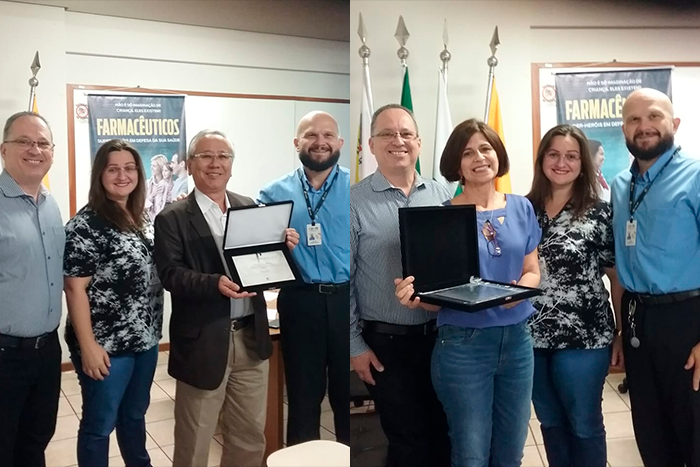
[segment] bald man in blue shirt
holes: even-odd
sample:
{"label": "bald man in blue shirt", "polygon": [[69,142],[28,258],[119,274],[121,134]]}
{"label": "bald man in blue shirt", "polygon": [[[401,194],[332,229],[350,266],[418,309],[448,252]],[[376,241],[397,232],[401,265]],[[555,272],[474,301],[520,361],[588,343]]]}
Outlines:
{"label": "bald man in blue shirt", "polygon": [[613,220],[617,271],[620,282],[626,291],[623,297],[623,341],[634,428],[638,447],[645,467],[700,467],[700,306],[700,160],[687,158],[673,140],[680,123],[667,96],[659,91],[643,88],[630,93],[623,107],[623,129],[628,149],[635,159],[629,171],[623,172],[614,180],[612,188]]}
{"label": "bald man in blue shirt", "polygon": [[349,445],[349,292],[350,258],[350,220],[349,207],[350,179],[349,170],[338,165],[343,140],[340,136],[336,120],[327,112],[313,111],[300,120],[294,142],[302,167],[261,189],[258,201],[264,203],[292,199],[294,203],[291,224],[300,234],[302,240],[292,253],[300,269],[305,285],[298,288],[286,288],[281,291],[278,300],[283,355],[289,408],[286,444],[291,445],[320,438],[321,405],[328,387],[329,401],[334,414],[335,433],[338,441]]}

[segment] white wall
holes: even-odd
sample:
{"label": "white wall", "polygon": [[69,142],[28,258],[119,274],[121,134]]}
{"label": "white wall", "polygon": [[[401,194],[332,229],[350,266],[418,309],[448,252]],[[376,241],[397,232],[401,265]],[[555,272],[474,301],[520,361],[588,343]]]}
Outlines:
{"label": "white wall", "polygon": [[[440,65],[439,54],[442,49],[443,20],[447,17],[451,58],[449,68],[449,100],[454,125],[471,117],[483,118],[488,72],[489,43],[495,26],[499,26],[501,45],[497,53],[496,81],[501,105],[506,144],[511,160],[511,178],[514,193],[524,194],[529,190],[532,176],[532,139],[531,62],[608,62],[614,59],[621,62],[698,61],[697,46],[700,41],[700,14],[689,11],[648,10],[645,2],[628,2],[623,5],[613,5],[609,2],[537,1],[504,0],[500,1],[420,1],[352,0],[351,5],[351,31],[357,31],[358,16],[361,11],[367,29],[368,45],[371,49],[370,68],[375,107],[400,100],[401,68],[396,52],[399,46],[394,36],[399,14],[403,16],[411,36],[407,44],[413,104],[423,140],[421,162],[425,174],[431,174],[437,95],[437,71]],[[351,116],[358,116],[362,82],[361,60],[356,52],[362,43],[354,33],[351,37]],[[642,29],[652,25],[656,29]]]}
{"label": "white wall", "polygon": [[0,118],[2,126],[7,117],[16,112],[28,109],[29,89],[28,81],[31,76],[30,66],[37,50],[40,54],[41,68],[38,75],[39,85],[37,91],[39,111],[50,121],[56,146],[55,161],[50,173],[51,188],[58,201],[64,217],[68,212],[68,193],[67,136],[65,62],[65,13],[63,9],[0,1],[0,61],[2,68],[0,75]]}
{"label": "white wall", "polygon": [[[0,120],[4,121],[11,114],[27,108],[29,89],[27,82],[31,75],[29,67],[36,51],[40,52],[42,68],[38,76],[40,83],[38,89],[39,109],[52,125],[56,147],[54,164],[50,172],[51,190],[57,199],[65,221],[69,215],[69,200],[67,130],[68,112],[74,110],[66,108],[66,84],[101,85],[231,93],[241,93],[349,99],[349,55],[347,43],[170,24],[67,12],[59,8],[0,1],[0,61],[3,65],[0,75]],[[176,2],[160,0],[161,8],[176,8]],[[166,300],[166,335],[170,309]],[[352,145],[346,145],[346,151],[351,151]],[[202,2],[202,8],[207,8],[207,2]],[[69,359],[64,351],[64,362]]]}
{"label": "white wall", "polygon": [[66,13],[66,79],[68,83],[171,89],[239,93],[268,94],[336,98],[348,98],[349,68],[348,43],[290,37],[107,17],[76,13]]}

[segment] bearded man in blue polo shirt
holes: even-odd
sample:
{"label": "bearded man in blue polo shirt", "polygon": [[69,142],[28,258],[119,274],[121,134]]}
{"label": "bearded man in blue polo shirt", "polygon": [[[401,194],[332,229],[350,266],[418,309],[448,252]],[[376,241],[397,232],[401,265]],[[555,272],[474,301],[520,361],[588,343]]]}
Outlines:
{"label": "bearded man in blue polo shirt", "polygon": [[613,221],[618,278],[626,291],[623,297],[623,341],[634,428],[638,447],[645,466],[651,467],[700,466],[700,304],[700,161],[688,158],[673,139],[681,120],[674,117],[673,107],[668,97],[659,91],[643,88],[630,93],[623,107],[623,130],[629,151],[636,158],[630,169],[617,177],[612,185]]}

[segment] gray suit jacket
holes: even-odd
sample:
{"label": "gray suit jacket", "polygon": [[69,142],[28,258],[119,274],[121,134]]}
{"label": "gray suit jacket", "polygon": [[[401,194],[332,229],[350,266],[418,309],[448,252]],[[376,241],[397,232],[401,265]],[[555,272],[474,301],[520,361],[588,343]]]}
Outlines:
{"label": "gray suit jacket", "polygon": [[[168,371],[172,377],[200,389],[213,390],[221,384],[227,364],[231,324],[229,299],[219,292],[218,283],[221,276],[225,274],[225,269],[212,234],[192,192],[186,199],[168,205],[155,219],[155,261],[161,283],[172,295],[172,313],[170,323],[170,349]],[[262,360],[271,356],[272,346],[269,334],[266,305],[263,295],[259,294],[252,298],[257,354]],[[232,207],[254,204],[252,199],[230,192],[226,192]]]}

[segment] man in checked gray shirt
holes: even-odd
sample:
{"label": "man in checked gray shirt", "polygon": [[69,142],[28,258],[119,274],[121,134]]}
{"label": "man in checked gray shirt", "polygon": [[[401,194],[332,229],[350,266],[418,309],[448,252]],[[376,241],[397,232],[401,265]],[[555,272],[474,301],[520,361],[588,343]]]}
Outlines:
{"label": "man in checked gray shirt", "polygon": [[367,386],[379,412],[383,429],[389,441],[388,467],[448,466],[450,462],[450,449],[445,415],[432,387],[430,372],[430,359],[435,340],[435,319],[424,309],[410,309],[401,305],[395,296],[394,279],[402,276],[398,212],[398,207],[438,205],[452,197],[443,186],[431,180],[423,179],[414,169],[421,145],[416,122],[410,110],[397,104],[390,104],[380,108],[374,113],[371,124],[370,149],[377,159],[378,171],[351,187],[350,206],[351,227],[350,316],[350,351],[352,367]]}
{"label": "man in checked gray shirt", "polygon": [[57,203],[41,182],[53,163],[52,133],[45,119],[37,114],[21,112],[10,117],[5,124],[0,152],[5,165],[0,177],[0,462],[3,466],[32,467],[45,466],[44,451],[54,433],[59,400],[61,351],[56,331],[61,317],[61,298],[63,286],[63,257],[65,238],[61,216]]}

